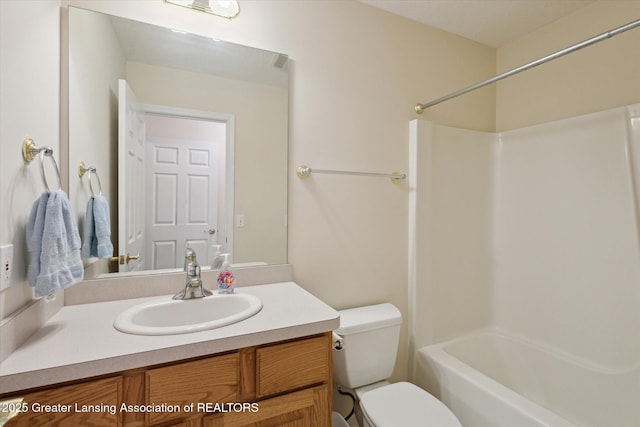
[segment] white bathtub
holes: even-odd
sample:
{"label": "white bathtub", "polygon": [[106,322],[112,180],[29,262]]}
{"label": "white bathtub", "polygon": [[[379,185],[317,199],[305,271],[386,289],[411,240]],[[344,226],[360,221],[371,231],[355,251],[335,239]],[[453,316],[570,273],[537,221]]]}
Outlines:
{"label": "white bathtub", "polygon": [[617,370],[591,366],[585,363],[531,344],[523,340],[500,333],[492,331],[480,333],[419,349],[416,356],[416,383],[440,399],[451,408],[464,427],[636,427],[640,426],[640,370],[638,366]]}

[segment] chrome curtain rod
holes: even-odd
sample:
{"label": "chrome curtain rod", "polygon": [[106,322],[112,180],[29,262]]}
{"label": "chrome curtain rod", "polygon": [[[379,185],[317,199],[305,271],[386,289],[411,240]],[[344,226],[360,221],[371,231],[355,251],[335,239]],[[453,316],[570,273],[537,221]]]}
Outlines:
{"label": "chrome curtain rod", "polygon": [[521,72],[532,68],[565,55],[612,37],[640,26],[640,19],[632,22],[578,43],[566,48],[526,64],[505,72],[483,81],[467,87],[437,99],[423,104],[419,102],[414,108],[417,114],[421,114],[425,109],[466,93],[480,88]]}
{"label": "chrome curtain rod", "polygon": [[327,170],[319,169],[312,169],[305,165],[300,165],[296,170],[297,175],[301,178],[307,178],[312,172],[317,173],[335,174],[352,175],[362,176],[385,177],[390,178],[392,183],[397,184],[402,180],[406,179],[406,174],[396,173],[387,174],[383,173],[362,172],[348,171]]}

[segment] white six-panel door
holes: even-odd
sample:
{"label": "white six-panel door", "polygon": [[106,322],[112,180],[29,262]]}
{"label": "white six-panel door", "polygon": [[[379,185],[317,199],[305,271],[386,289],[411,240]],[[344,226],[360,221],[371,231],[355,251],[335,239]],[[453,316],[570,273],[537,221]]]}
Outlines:
{"label": "white six-panel door", "polygon": [[182,266],[185,250],[188,246],[195,250],[202,265],[208,265],[210,261],[208,252],[211,245],[217,243],[218,231],[218,176],[219,147],[209,142],[164,139],[148,137],[146,147],[147,169],[145,178],[148,185],[145,202],[148,211],[146,228],[147,234],[146,252],[148,256],[147,269],[162,269]]}

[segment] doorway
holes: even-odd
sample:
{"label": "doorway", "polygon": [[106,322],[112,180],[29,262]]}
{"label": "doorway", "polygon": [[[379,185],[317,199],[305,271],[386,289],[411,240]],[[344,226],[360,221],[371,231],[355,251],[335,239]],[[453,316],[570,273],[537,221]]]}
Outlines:
{"label": "doorway", "polygon": [[230,252],[228,230],[226,226],[227,219],[232,216],[226,212],[233,207],[226,202],[229,198],[227,180],[228,169],[227,160],[228,121],[199,117],[187,111],[171,111],[145,108],[145,168],[144,180],[146,184],[145,199],[146,210],[145,227],[145,270],[179,268],[183,266],[186,247],[194,249],[201,265],[208,265],[213,255],[212,245],[221,245],[223,252]]}

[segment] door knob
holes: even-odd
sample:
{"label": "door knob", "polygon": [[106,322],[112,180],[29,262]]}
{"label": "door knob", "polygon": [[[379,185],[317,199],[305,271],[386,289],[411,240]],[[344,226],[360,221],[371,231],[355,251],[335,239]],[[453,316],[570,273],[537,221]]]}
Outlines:
{"label": "door knob", "polygon": [[217,231],[213,228],[210,228],[204,231],[210,235],[214,235],[216,232]]}

